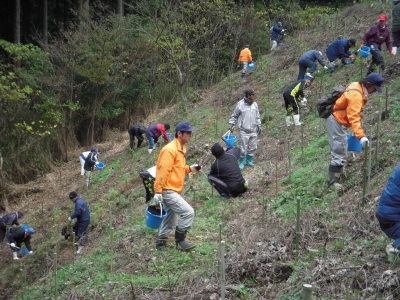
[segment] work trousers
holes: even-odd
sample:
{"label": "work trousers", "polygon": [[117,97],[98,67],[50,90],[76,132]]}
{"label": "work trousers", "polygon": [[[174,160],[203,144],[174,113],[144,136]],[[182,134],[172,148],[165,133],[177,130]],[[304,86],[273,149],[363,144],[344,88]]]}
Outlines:
{"label": "work trousers", "polygon": [[[283,94],[285,106],[287,112],[287,116],[293,115],[292,114],[297,115],[299,114],[299,105],[295,98],[292,95],[288,94]],[[292,111],[289,109],[292,108]]]}
{"label": "work trousers", "polygon": [[347,160],[347,140],[346,127],[338,123],[333,114],[326,119],[326,125],[331,153],[332,156],[330,165],[335,166],[344,166]]}
{"label": "work trousers", "polygon": [[305,73],[306,75],[307,68],[309,68],[308,72],[312,74],[316,69],[317,68],[317,64],[313,61],[311,59],[307,59],[300,59],[299,62],[299,71],[298,78],[296,79],[300,80],[304,79]]}
{"label": "work trousers", "polygon": [[239,147],[241,151],[240,157],[245,157],[246,154],[253,157],[257,149],[258,140],[258,136],[256,132],[252,132],[248,133],[240,129],[239,130]]}
{"label": "work trousers", "polygon": [[[167,238],[172,230],[176,227],[183,232],[186,232],[192,225],[194,218],[194,211],[192,207],[182,198],[182,196],[175,191],[171,190],[164,190],[162,194],[163,200],[163,208],[169,213],[163,220],[159,230],[158,238]],[[176,225],[179,215],[180,217],[177,227]]]}

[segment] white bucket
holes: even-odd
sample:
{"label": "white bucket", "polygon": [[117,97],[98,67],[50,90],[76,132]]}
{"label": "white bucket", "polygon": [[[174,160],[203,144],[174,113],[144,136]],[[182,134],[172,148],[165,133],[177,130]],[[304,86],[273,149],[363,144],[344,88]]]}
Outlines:
{"label": "white bucket", "polygon": [[396,55],[397,53],[397,47],[392,47],[392,51],[393,55]]}

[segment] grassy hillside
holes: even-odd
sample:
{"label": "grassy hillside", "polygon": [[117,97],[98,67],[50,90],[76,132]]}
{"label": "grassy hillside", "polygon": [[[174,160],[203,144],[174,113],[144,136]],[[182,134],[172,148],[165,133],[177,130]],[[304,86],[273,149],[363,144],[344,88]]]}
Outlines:
{"label": "grassy hillside", "polygon": [[[204,168],[193,190],[187,190],[193,178],[187,177],[184,197],[196,210],[196,218],[187,238],[197,246],[191,253],[175,251],[172,234],[167,251],[158,251],[154,248],[156,231],[145,227],[145,193],[138,172],[154,165],[160,148],[148,156],[146,147],[130,152],[127,132],[110,132],[106,142],[98,145],[105,168],[96,174],[88,190],[79,174],[78,154],[87,149],[78,149],[70,156],[76,159],[24,186],[15,186],[9,201],[15,203],[14,208],[26,210],[26,221],[37,230],[32,242],[35,254],[15,262],[8,247],[3,244],[0,274],[0,299],[100,299],[220,299],[219,239],[226,241],[226,299],[299,299],[303,283],[313,284],[313,299],[379,299],[398,298],[396,273],[382,277],[384,270],[399,270],[399,261],[386,258],[385,247],[390,241],[380,230],[374,215],[381,191],[399,161],[399,92],[400,57],[390,58],[385,47],[383,51],[387,69],[383,75],[386,79],[384,94],[372,94],[366,106],[363,126],[372,142],[370,157],[371,173],[362,207],[364,152],[350,154],[343,181],[348,190],[340,195],[325,185],[330,157],[329,145],[324,122],[316,115],[315,102],[321,95],[328,92],[336,85],[359,80],[367,71],[367,61],[358,58],[352,66],[341,68],[332,74],[322,69],[307,92],[308,106],[301,111],[302,127],[286,127],[282,91],[297,78],[297,60],[304,51],[315,49],[322,51],[339,36],[356,38],[358,43],[379,14],[392,7],[359,4],[322,21],[311,31],[291,33],[275,52],[265,54],[244,82],[236,72],[208,90],[193,92],[190,103],[154,113],[149,122],[169,122],[173,126],[188,119],[198,130],[188,146],[187,161],[190,165],[202,157]],[[221,201],[207,182],[206,175],[213,160],[209,149],[214,142],[222,142],[220,137],[228,128],[228,117],[247,86],[258,91],[256,98],[262,112],[263,130],[253,168],[246,167],[243,173],[249,184],[249,191],[240,198]],[[76,257],[71,241],[64,241],[60,233],[74,207],[66,195],[74,189],[89,203],[92,219],[88,235],[89,241],[82,254]],[[298,201],[300,205],[299,251],[296,256],[296,214]]]}

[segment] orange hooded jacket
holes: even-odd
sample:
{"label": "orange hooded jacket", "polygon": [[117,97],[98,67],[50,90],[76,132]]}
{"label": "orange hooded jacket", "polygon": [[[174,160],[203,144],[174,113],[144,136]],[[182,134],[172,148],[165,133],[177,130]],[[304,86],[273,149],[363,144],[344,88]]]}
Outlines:
{"label": "orange hooded jacket", "polygon": [[244,48],[240,53],[239,57],[238,62],[249,62],[253,61],[251,51],[250,52],[249,48]]}
{"label": "orange hooded jacket", "polygon": [[[360,139],[365,136],[364,130],[361,126],[361,114],[367,101],[367,97],[365,93],[364,87],[357,82],[353,82],[347,87],[345,92],[337,99],[333,108],[334,111],[333,114],[337,122],[342,125],[346,127],[351,127],[353,132],[358,139]],[[357,89],[355,90],[348,90],[350,89]]]}
{"label": "orange hooded jacket", "polygon": [[186,163],[185,156],[186,150],[186,146],[181,147],[181,146],[177,138],[176,138],[161,149],[156,166],[157,166],[156,173],[156,178],[154,184],[154,188],[156,193],[161,194],[163,190],[173,190],[180,194],[183,190],[184,186],[185,175],[191,172],[189,167]]}

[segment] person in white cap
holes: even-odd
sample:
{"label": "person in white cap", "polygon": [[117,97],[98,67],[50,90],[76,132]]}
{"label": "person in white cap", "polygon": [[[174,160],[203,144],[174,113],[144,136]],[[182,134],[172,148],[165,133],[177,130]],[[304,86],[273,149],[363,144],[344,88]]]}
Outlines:
{"label": "person in white cap", "polygon": [[[316,71],[317,67],[316,61],[318,61],[325,69],[329,69],[328,68],[325,63],[322,56],[322,52],[315,50],[311,50],[309,51],[304,53],[300,58],[298,64],[299,62],[299,73],[297,79],[298,80],[302,80],[306,76],[310,77],[311,78],[315,78],[312,74]],[[309,69],[307,73],[307,68],[309,68]]]}

